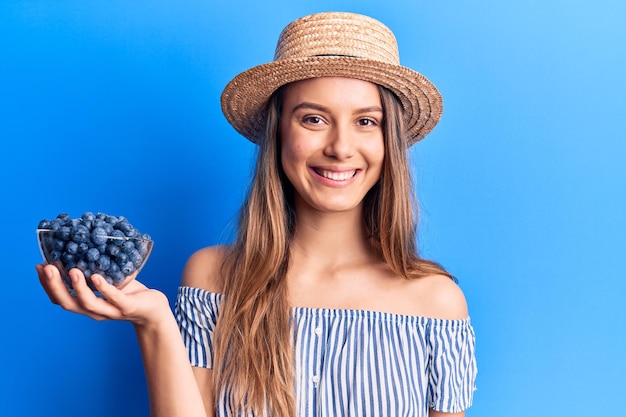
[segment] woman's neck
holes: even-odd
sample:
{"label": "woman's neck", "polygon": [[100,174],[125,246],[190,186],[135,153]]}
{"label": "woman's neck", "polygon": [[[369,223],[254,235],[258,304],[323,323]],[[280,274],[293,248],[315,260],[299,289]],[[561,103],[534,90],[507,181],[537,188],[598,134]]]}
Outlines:
{"label": "woman's neck", "polygon": [[392,306],[382,303],[389,298],[381,295],[389,290],[391,283],[398,283],[397,277],[375,253],[370,243],[364,224],[361,208],[352,211],[328,213],[317,213],[307,210],[297,211],[296,229],[290,249],[289,268],[287,274],[287,286],[289,303],[293,306],[393,311]]}
{"label": "woman's neck", "polygon": [[353,210],[342,212],[326,213],[310,210],[298,210],[296,217],[296,227],[291,246],[291,257],[293,261],[302,262],[312,261],[321,266],[325,264],[334,265],[346,262],[350,263],[360,260],[371,260],[373,256],[364,224],[362,209],[360,207]]}

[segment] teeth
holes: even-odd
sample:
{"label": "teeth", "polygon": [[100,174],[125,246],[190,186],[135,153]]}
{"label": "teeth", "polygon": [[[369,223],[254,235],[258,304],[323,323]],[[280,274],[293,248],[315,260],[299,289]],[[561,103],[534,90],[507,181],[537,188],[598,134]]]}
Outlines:
{"label": "teeth", "polygon": [[355,175],[356,171],[355,170],[351,171],[337,172],[334,171],[318,170],[318,173],[322,176],[329,179],[336,181],[343,181],[351,178]]}

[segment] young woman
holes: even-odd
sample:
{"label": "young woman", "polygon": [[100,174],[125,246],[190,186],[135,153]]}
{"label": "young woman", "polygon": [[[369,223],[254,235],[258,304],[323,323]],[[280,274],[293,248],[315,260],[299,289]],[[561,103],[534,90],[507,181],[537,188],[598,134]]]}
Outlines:
{"label": "young woman", "polygon": [[255,176],[241,213],[237,237],[231,245],[205,248],[192,255],[185,267],[174,316],[163,294],[135,281],[120,292],[97,277],[91,279],[105,298],[94,297],[79,270],[71,270],[76,296],[69,295],[54,266],[37,266],[41,281],[52,301],[66,309],[100,319],[123,319],[134,323],[144,360],[153,416],[422,416],[461,415],[471,405],[476,374],[473,333],[464,296],[452,277],[442,267],[419,257],[416,245],[416,219],[406,149],[430,132],[441,116],[441,96],[423,75],[400,65],[394,35],[378,21],[365,16],[346,13],[322,13],[295,20],[281,32],[274,61],[251,69],[232,79],[221,97],[224,114],[237,131],[260,146]]}

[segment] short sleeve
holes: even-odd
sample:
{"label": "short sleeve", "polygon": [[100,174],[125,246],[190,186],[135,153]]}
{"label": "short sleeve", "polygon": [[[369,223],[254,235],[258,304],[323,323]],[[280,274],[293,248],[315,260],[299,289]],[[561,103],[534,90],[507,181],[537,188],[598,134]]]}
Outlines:
{"label": "short sleeve", "polygon": [[179,288],[175,305],[175,316],[192,366],[212,369],[213,365],[213,337],[219,311],[219,306],[221,295],[197,288],[180,286]]}
{"label": "short sleeve", "polygon": [[477,367],[475,355],[475,334],[469,318],[462,320],[433,320],[428,333],[429,360],[428,358],[429,374],[428,392],[429,396],[429,407],[437,411],[453,413],[460,412],[470,407],[472,403],[477,373]]}

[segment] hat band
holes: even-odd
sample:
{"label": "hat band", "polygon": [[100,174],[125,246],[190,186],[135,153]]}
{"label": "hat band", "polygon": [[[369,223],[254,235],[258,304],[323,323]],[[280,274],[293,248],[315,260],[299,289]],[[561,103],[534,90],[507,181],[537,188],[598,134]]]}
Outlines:
{"label": "hat band", "polygon": [[350,58],[363,59],[363,57],[356,56],[352,55],[336,54],[318,54],[313,56],[318,57],[345,57]]}

